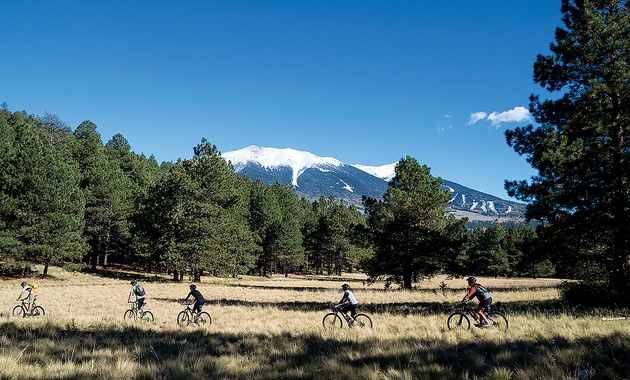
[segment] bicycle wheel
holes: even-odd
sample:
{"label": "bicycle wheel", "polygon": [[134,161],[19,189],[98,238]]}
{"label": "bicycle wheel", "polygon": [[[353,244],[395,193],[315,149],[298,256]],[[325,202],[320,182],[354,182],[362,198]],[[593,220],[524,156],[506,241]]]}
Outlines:
{"label": "bicycle wheel", "polygon": [[343,326],[342,320],[339,316],[334,313],[330,313],[325,315],[322,322],[324,328],[342,328]]}
{"label": "bicycle wheel", "polygon": [[147,311],[143,311],[145,312],[141,312],[141,314],[140,319],[143,321],[150,322],[154,322],[154,317],[152,313],[153,312]]}
{"label": "bicycle wheel", "polygon": [[468,317],[464,314],[457,312],[450,315],[447,320],[447,325],[449,330],[466,329],[464,330],[470,329],[470,321]]}
{"label": "bicycle wheel", "polygon": [[189,315],[187,311],[182,311],[178,314],[177,319],[177,323],[181,326],[187,326],[188,324],[189,319],[190,321]]}
{"label": "bicycle wheel", "polygon": [[38,317],[37,316],[41,317],[45,316],[45,310],[40,306],[35,306],[32,311],[32,316]]}
{"label": "bicycle wheel", "polygon": [[206,325],[212,324],[212,318],[209,313],[205,312],[202,312],[197,315],[196,322],[199,325]]}
{"label": "bicycle wheel", "polygon": [[136,315],[134,310],[133,309],[129,309],[125,311],[124,316],[124,320],[129,321],[134,320],[136,319]]}
{"label": "bicycle wheel", "polygon": [[358,328],[372,328],[372,321],[370,317],[368,315],[364,314],[358,314],[356,315],[355,315],[353,327]]}
{"label": "bicycle wheel", "polygon": [[502,331],[507,331],[508,329],[508,320],[502,313],[494,311],[488,313],[487,318],[491,325],[496,328]]}
{"label": "bicycle wheel", "polygon": [[20,305],[13,307],[12,315],[15,316],[17,316],[24,317],[26,313],[25,309]]}

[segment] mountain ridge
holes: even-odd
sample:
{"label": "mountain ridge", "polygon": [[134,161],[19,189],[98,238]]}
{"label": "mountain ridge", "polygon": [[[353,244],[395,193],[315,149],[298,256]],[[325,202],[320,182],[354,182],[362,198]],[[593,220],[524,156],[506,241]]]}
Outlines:
{"label": "mountain ridge", "polygon": [[[309,152],[296,150],[291,148],[268,148],[252,145],[245,148],[223,153],[222,156],[233,165],[238,174],[260,179],[268,185],[276,182],[293,184],[298,194],[310,200],[317,200],[321,196],[332,196],[349,204],[362,208],[362,196],[366,196],[380,199],[387,188],[387,184],[394,176],[396,163],[379,166],[369,166],[357,164],[346,164],[333,157],[321,157]],[[453,181],[443,179],[443,188],[452,194],[450,211],[460,217],[464,216],[474,220],[488,221],[519,220],[523,219],[526,205],[521,203],[507,200],[469,188]]]}

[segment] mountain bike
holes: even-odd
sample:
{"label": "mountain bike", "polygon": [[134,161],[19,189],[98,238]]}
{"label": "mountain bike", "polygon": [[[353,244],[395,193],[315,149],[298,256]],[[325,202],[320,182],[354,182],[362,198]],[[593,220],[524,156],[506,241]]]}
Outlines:
{"label": "mountain bike", "polygon": [[182,305],[186,308],[178,314],[177,319],[177,323],[181,326],[187,326],[191,324],[201,325],[212,324],[212,318],[209,313],[203,311],[199,313],[193,312],[192,307],[191,309],[192,302],[188,303],[183,303],[182,301]]}
{"label": "mountain bike", "polygon": [[137,301],[129,301],[132,305],[131,309],[126,310],[124,313],[124,320],[134,320],[138,319],[142,321],[149,322],[154,322],[154,317],[152,312],[144,310],[145,302],[140,310],[137,309]]}
{"label": "mountain bike", "polygon": [[[479,318],[475,308],[473,306],[466,304],[462,304],[462,310],[453,313],[448,317],[447,322],[448,329],[451,330],[463,329],[465,330],[470,329],[471,325],[470,319],[472,319],[476,322],[474,326],[481,327],[483,322],[478,320]],[[501,312],[495,311],[489,307],[487,311],[484,311],[484,315],[487,319],[490,325],[485,328],[489,328],[498,329],[502,331],[508,331],[508,320]]]}
{"label": "mountain bike", "polygon": [[373,326],[371,318],[367,314],[361,313],[357,313],[353,319],[344,312],[342,312],[338,307],[333,307],[331,312],[325,315],[322,321],[323,327],[331,329],[343,327],[343,320],[345,320],[348,327],[355,328],[372,328]]}
{"label": "mountain bike", "polygon": [[41,316],[45,316],[45,311],[43,307],[34,305],[30,314],[27,312],[29,304],[28,299],[24,298],[19,300],[21,304],[14,307],[12,313],[13,316],[21,316],[23,317],[28,316],[32,316],[36,317]]}

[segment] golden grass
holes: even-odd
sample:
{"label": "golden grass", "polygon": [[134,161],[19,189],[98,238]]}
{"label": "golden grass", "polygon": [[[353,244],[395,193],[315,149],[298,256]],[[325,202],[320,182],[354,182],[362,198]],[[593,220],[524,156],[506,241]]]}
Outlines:
{"label": "golden grass", "polygon": [[[490,329],[451,332],[446,327],[446,317],[465,293],[466,282],[461,279],[436,278],[422,283],[413,291],[384,290],[383,284],[368,285],[362,275],[345,275],[341,278],[317,276],[223,279],[205,278],[198,286],[209,302],[204,309],[212,314],[214,322],[211,326],[182,328],[176,325],[176,315],[182,308],[177,301],[187,295],[188,283],[173,283],[159,276],[138,278],[147,290],[148,308],[155,314],[154,324],[124,323],[122,316],[127,307],[130,276],[75,274],[51,267],[51,278],[37,280],[41,287],[40,304],[48,311],[45,319],[15,318],[9,315],[20,289],[18,280],[0,282],[0,378],[127,379],[331,379],[502,379],[569,378],[586,369],[592,378],[630,378],[630,321],[604,321],[596,315],[566,313],[562,310],[539,310],[536,306],[557,307],[556,280],[534,279],[478,279],[493,290],[493,298],[502,303],[510,322],[509,332],[503,333]],[[373,330],[325,330],[320,323],[324,315],[342,296],[339,287],[345,281],[352,285],[364,311],[373,316]],[[447,285],[444,293],[439,286],[443,281]]]}

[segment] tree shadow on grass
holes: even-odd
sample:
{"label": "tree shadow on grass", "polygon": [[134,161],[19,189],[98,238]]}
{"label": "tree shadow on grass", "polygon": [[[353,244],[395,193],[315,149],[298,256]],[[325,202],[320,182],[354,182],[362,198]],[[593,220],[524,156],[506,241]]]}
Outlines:
{"label": "tree shadow on grass", "polygon": [[64,366],[80,368],[83,363],[89,363],[91,373],[79,372],[62,378],[69,379],[90,377],[96,379],[112,378],[112,362],[118,361],[128,368],[128,378],[156,378],[271,379],[313,379],[346,378],[386,377],[446,379],[459,378],[495,378],[500,374],[520,373],[520,377],[564,379],[586,372],[590,378],[627,378],[630,374],[630,336],[616,334],[578,337],[571,339],[555,335],[550,340],[532,339],[485,339],[483,335],[446,333],[456,335],[455,344],[451,338],[440,339],[396,338],[374,334],[361,339],[361,332],[345,329],[330,333],[319,331],[292,333],[229,333],[213,330],[214,327],[165,331],[132,327],[102,327],[88,330],[48,323],[30,326],[20,325],[9,321],[0,325],[0,339],[11,344],[0,352],[4,364],[18,360],[21,368],[60,368]]}
{"label": "tree shadow on grass", "polygon": [[[271,290],[291,290],[301,292],[329,291],[336,290],[341,287],[336,283],[334,287],[329,287],[315,286],[311,287],[307,286],[302,286],[298,287],[294,286],[266,285],[262,285],[241,283],[226,283],[221,286],[245,288]],[[430,293],[437,295],[440,294],[464,294],[468,291],[464,288],[460,289],[420,288],[416,288],[411,290],[378,288],[367,285],[368,286],[361,289],[368,290],[371,292],[394,293],[399,292],[409,292],[410,294],[419,293],[423,294]],[[523,287],[517,289],[520,291],[529,291],[544,290],[556,287],[554,286],[537,286],[533,287]],[[516,289],[512,287],[493,287],[491,291],[504,292],[514,291]]]}
{"label": "tree shadow on grass", "polygon": [[[517,301],[497,302],[490,306],[490,310],[502,312],[508,319],[510,315],[520,315],[534,317],[558,318],[562,315],[567,315],[575,317],[588,317],[610,315],[627,312],[626,308],[617,310],[581,307],[570,308],[560,301],[554,300],[546,300],[544,301]],[[381,303],[361,303],[359,312],[377,315],[379,314],[424,316],[443,315],[462,310],[461,303],[443,302],[403,302]],[[252,307],[275,308],[285,311],[304,312],[320,311],[323,313],[331,311],[336,299],[330,302],[310,301],[255,301],[224,298],[220,299],[206,300],[204,308],[221,307]],[[151,297],[156,300],[181,303],[182,298],[162,297]]]}

